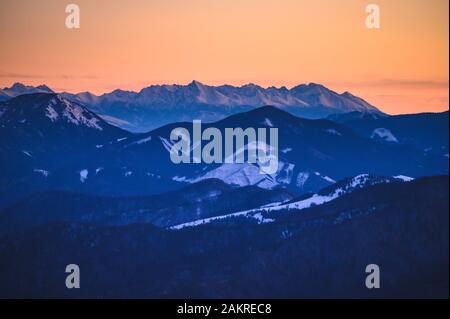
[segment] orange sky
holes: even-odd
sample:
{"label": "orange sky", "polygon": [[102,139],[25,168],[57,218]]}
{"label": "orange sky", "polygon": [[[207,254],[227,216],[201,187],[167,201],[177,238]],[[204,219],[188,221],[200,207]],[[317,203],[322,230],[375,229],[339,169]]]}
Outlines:
{"label": "orange sky", "polygon": [[[301,83],[314,82],[321,83],[339,92],[347,90],[362,97],[390,114],[448,110],[448,25],[448,0],[153,0],[0,0],[0,87],[9,86],[16,81],[32,85],[45,83],[54,89],[72,92],[89,91],[99,94],[118,88],[136,90],[152,84],[173,83],[186,84],[194,79],[210,85],[228,84],[239,85],[250,82],[266,86],[293,86]],[[375,3],[381,7],[381,30],[370,30],[365,27],[365,5]],[[70,30],[65,27],[65,6],[70,3],[79,4],[81,11],[81,29]]]}

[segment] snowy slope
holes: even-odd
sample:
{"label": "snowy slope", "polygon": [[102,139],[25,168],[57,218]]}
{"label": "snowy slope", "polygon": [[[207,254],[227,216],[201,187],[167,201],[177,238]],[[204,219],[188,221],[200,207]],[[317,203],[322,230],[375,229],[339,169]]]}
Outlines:
{"label": "snowy slope", "polygon": [[384,143],[360,136],[344,126],[328,120],[309,120],[296,117],[275,107],[268,106],[231,116],[214,123],[202,123],[202,128],[216,127],[223,133],[226,128],[275,127],[279,132],[279,164],[277,172],[271,175],[261,174],[259,168],[252,164],[174,164],[170,159],[170,134],[173,128],[182,127],[192,131],[192,123],[174,123],[146,133],[138,134],[128,132],[111,125],[79,103],[69,101],[60,95],[39,93],[20,96],[0,103],[0,109],[5,111],[0,117],[0,156],[5,170],[0,185],[0,207],[3,201],[11,201],[13,196],[20,196],[36,191],[44,191],[49,188],[104,195],[146,195],[179,189],[189,184],[213,178],[219,179],[232,186],[256,186],[270,190],[282,188],[295,194],[315,193],[326,186],[334,185],[336,181],[365,172],[385,176],[405,175],[414,177],[448,173],[448,158],[432,156],[401,147],[395,143]]}
{"label": "snowy slope", "polygon": [[200,119],[204,121],[216,121],[227,116],[266,105],[272,105],[298,116],[310,118],[321,118],[331,114],[355,111],[360,112],[382,114],[379,110],[362,99],[347,93],[339,94],[321,85],[313,83],[297,86],[291,89],[270,87],[264,88],[254,84],[249,84],[238,87],[229,85],[217,86],[209,86],[196,81],[186,85],[156,85],[145,88],[138,92],[117,90],[98,96],[88,93],[73,94],[63,93],[68,98],[86,104],[94,111],[103,116],[111,118],[123,128],[139,131],[144,131],[173,122]]}
{"label": "snowy slope", "polygon": [[352,178],[344,180],[319,192],[297,200],[292,200],[280,203],[276,202],[262,206],[260,208],[242,211],[193,221],[170,227],[170,229],[179,230],[188,227],[192,227],[206,224],[234,217],[245,217],[255,219],[260,223],[274,222],[273,218],[264,217],[265,214],[280,211],[284,211],[293,210],[297,211],[309,208],[316,205],[320,205],[329,202],[342,196],[353,192],[358,189],[364,188],[368,186],[382,183],[401,182],[407,182],[414,179],[406,176],[388,177],[384,177],[372,176],[368,174],[362,174]]}

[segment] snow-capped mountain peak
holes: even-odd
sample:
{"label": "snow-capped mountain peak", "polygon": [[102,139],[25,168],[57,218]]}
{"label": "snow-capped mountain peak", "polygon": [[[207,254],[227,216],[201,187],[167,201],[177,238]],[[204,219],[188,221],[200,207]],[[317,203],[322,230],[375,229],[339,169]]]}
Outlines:
{"label": "snow-capped mountain peak", "polygon": [[53,92],[48,86],[44,85],[40,85],[36,87],[32,86],[28,86],[17,82],[18,83],[14,83],[11,87],[6,87],[1,90],[1,93],[6,96],[10,98],[25,94],[40,93],[53,93]]}
{"label": "snow-capped mountain peak", "polygon": [[70,101],[58,94],[50,93],[36,93],[32,94],[22,95],[7,101],[3,103],[3,113],[1,119],[1,123],[6,126],[29,123],[38,122],[42,129],[43,125],[51,123],[60,123],[66,125],[73,125],[81,127],[85,127],[98,130],[103,130],[102,124],[104,121],[95,114],[83,106],[75,102]]}
{"label": "snow-capped mountain peak", "polygon": [[95,115],[82,106],[78,104],[69,101],[65,99],[59,95],[57,95],[51,99],[46,109],[47,110],[46,115],[51,121],[55,121],[59,119],[62,119],[69,123],[77,125],[77,126],[82,125],[100,130],[103,128],[100,125],[100,119]]}
{"label": "snow-capped mountain peak", "polygon": [[[219,120],[233,114],[251,110],[266,105],[271,105],[277,107],[294,115],[306,118],[323,118],[331,114],[339,113],[358,112],[374,114],[384,114],[378,109],[362,99],[347,92],[340,94],[335,92],[320,84],[314,83],[302,84],[289,89],[285,87],[278,88],[273,86],[265,88],[253,83],[237,86],[228,85],[214,86],[205,84],[195,80],[186,85],[153,85],[142,89],[138,92],[122,90],[118,89],[98,96],[88,92],[75,94],[69,93],[61,93],[65,98],[85,105],[91,110],[100,115],[119,120],[115,123],[129,123],[121,127],[137,131],[146,131],[169,123],[197,119],[210,122]],[[17,95],[41,92],[48,93],[52,91],[44,85],[36,87],[26,86],[22,84],[16,84],[10,88],[6,88],[0,91],[0,100],[6,100]]]}

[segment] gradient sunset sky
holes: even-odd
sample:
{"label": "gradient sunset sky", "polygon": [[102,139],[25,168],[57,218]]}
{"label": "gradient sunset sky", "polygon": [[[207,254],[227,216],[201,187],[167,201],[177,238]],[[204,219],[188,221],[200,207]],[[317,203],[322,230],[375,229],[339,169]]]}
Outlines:
{"label": "gradient sunset sky", "polygon": [[[448,110],[449,0],[147,0],[0,0],[0,87],[11,86],[15,81],[31,85],[46,84],[57,91],[105,93],[118,88],[137,91],[152,84],[186,84],[194,79],[210,85],[255,83],[264,86],[291,86],[312,82],[321,83],[338,92],[349,91],[365,99],[387,113],[393,114]],[[365,25],[365,6],[370,3],[377,3],[381,9],[381,30],[367,29]],[[65,25],[65,6],[70,3],[79,4],[81,11],[81,29],[67,29]]]}

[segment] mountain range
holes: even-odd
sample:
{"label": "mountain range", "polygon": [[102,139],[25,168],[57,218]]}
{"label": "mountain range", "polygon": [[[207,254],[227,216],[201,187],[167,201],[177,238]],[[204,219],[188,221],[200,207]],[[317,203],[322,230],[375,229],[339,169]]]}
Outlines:
{"label": "mountain range", "polygon": [[[366,173],[384,176],[403,175],[413,177],[448,173],[448,158],[442,154],[434,154],[407,144],[391,143],[359,135],[344,125],[328,120],[313,120],[299,118],[275,107],[267,106],[231,116],[217,122],[203,125],[204,129],[214,126],[223,132],[228,127],[279,127],[279,163],[277,172],[271,175],[260,174],[258,164],[175,164],[170,161],[169,152],[171,147],[170,134],[174,127],[183,127],[192,132],[192,125],[184,122],[167,125],[146,133],[132,133],[111,125],[81,104],[68,100],[61,95],[53,93],[36,93],[19,96],[1,103],[0,108],[4,110],[0,118],[0,134],[2,138],[0,154],[5,171],[0,180],[0,189],[3,195],[0,199],[0,206],[36,191],[63,190],[109,196],[121,195],[132,196],[154,194],[178,189],[188,184],[211,178],[219,179],[230,185],[241,186],[256,186],[267,189],[283,188],[298,194],[314,191],[331,184],[340,179]],[[448,149],[448,140],[442,139],[440,148]],[[419,127],[411,127],[411,131],[419,130]]]}
{"label": "mountain range", "polygon": [[[14,232],[0,238],[0,297],[19,298],[269,298],[448,298],[449,241],[448,224],[448,175],[418,179],[410,182],[379,183],[358,189],[329,202],[301,210],[280,211],[270,217],[273,221],[260,223],[257,219],[240,216],[198,226],[173,230],[156,227],[147,223],[137,223],[120,226],[96,225],[88,222],[58,221],[42,224],[32,229]],[[64,268],[75,261],[81,266],[81,289],[66,289]],[[381,289],[367,289],[364,283],[367,275],[364,271],[367,265],[375,263],[381,267]]]}
{"label": "mountain range", "polygon": [[[198,119],[208,122],[216,121],[230,115],[250,110],[266,105],[275,106],[294,115],[306,118],[321,118],[337,113],[360,112],[379,115],[384,115],[381,111],[362,99],[347,92],[340,94],[333,91],[322,85],[313,83],[299,85],[289,89],[282,87],[278,88],[274,87],[264,88],[254,84],[249,84],[238,87],[229,85],[217,86],[209,86],[193,80],[189,85],[155,85],[144,88],[138,92],[126,91],[118,89],[98,96],[88,92],[84,92],[76,94],[60,92],[62,96],[72,101],[81,103],[110,123],[135,132],[144,132],[169,123]],[[10,88],[4,88],[0,93],[0,101],[26,93],[46,93],[54,92],[45,85],[34,87],[16,83]]]}
{"label": "mountain range", "polygon": [[0,89],[0,101],[4,101],[17,96],[25,94],[40,93],[54,93],[54,91],[49,88],[49,87],[45,85],[35,86],[37,87],[25,85],[21,83],[15,83],[10,87],[6,87],[2,89]]}
{"label": "mountain range", "polygon": [[[388,116],[364,115],[355,112],[344,114],[337,114],[327,117],[331,120],[343,124],[362,136],[393,144],[401,144],[408,145],[421,150],[429,154],[436,154],[448,157],[448,124],[449,122],[448,111],[439,113],[429,113],[409,114]],[[414,126],[414,130],[410,129]]]}
{"label": "mountain range", "polygon": [[[48,297],[69,298],[92,297],[204,298],[395,297],[447,297],[448,288],[448,112],[392,116],[363,109],[329,113],[329,107],[319,120],[294,115],[290,105],[245,106],[232,104],[225,106],[198,104],[198,92],[212,103],[223,101],[214,88],[195,83],[170,88],[185,100],[197,101],[174,112],[176,118],[210,107],[227,109],[217,121],[202,123],[203,129],[215,127],[224,135],[225,128],[278,128],[279,167],[275,174],[261,174],[258,164],[174,164],[170,159],[172,128],[184,127],[192,134],[192,123],[174,121],[144,132],[130,132],[95,111],[95,107],[64,93],[48,92],[48,88],[16,85],[1,92],[6,97],[0,104],[0,246],[0,297]],[[83,289],[64,289],[65,265],[76,262],[83,270]],[[378,263],[382,270],[382,289],[368,291],[364,285],[366,264]],[[346,109],[338,102],[325,99],[327,89],[315,85],[307,85],[298,90],[321,92],[309,99],[330,103],[333,109]],[[248,101],[261,98],[258,88],[248,89]],[[182,107],[173,101],[166,109]],[[140,105],[139,112],[153,112]],[[124,92],[127,97],[141,93]],[[164,122],[172,117],[160,115]]]}
{"label": "mountain range", "polygon": [[[192,184],[175,191],[147,196],[121,197],[103,197],[63,191],[49,191],[35,193],[25,198],[2,212],[0,216],[0,234],[10,233],[13,228],[15,232],[19,229],[23,231],[41,225],[58,222],[72,222],[85,223],[100,226],[119,226],[140,223],[152,224],[158,227],[164,228],[179,229],[219,222],[237,217],[243,217],[256,220],[260,223],[275,221],[283,210],[300,210],[307,209],[315,205],[321,205],[358,190],[372,185],[392,183],[405,183],[414,179],[400,176],[396,177],[384,177],[364,174],[352,178],[348,178],[324,188],[317,192],[298,196],[284,189],[267,190],[254,186],[234,187],[216,179],[209,179]],[[42,206],[48,207],[44,212]]]}

